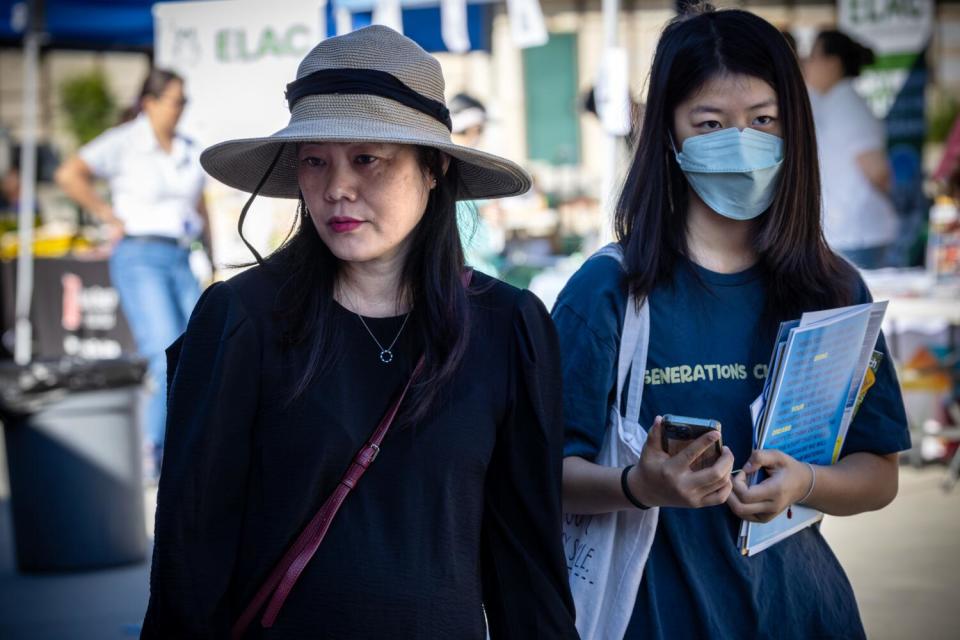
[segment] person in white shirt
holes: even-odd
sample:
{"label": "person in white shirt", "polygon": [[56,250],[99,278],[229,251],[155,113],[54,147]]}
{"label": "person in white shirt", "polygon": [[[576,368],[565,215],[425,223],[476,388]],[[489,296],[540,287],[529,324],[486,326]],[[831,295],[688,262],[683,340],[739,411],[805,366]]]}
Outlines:
{"label": "person in white shirt", "polygon": [[[146,78],[132,119],[104,132],[63,163],[55,178],[66,194],[108,226],[110,236],[115,243],[110,259],[110,272],[140,354],[148,360],[150,398],[145,413],[146,476],[157,476],[162,455],[165,423],[166,389],[165,349],[185,330],[188,318],[201,292],[189,264],[190,244],[202,237],[206,246],[210,247],[202,195],[205,177],[199,162],[201,147],[175,130],[186,103],[183,80],[173,72],[154,68]],[[106,179],[111,195],[110,203],[99,196],[94,188],[94,179]]]}
{"label": "person in white shirt", "polygon": [[891,171],[887,155],[885,128],[854,89],[852,80],[860,74],[862,67],[873,62],[873,52],[839,31],[832,30],[819,33],[810,55],[803,63],[804,76],[810,90],[817,135],[823,196],[823,220],[825,237],[831,247],[862,268],[876,268],[888,265],[890,247],[897,238],[899,227],[898,217],[888,194],[891,186]]}

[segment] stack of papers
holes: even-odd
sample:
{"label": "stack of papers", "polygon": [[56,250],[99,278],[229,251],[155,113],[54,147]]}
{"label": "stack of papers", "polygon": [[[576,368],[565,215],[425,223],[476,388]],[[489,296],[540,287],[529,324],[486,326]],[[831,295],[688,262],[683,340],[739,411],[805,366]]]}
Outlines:
{"label": "stack of papers", "polygon": [[[802,462],[818,465],[831,465],[838,459],[848,428],[858,404],[866,373],[872,361],[878,363],[874,352],[887,302],[877,302],[804,314],[800,320],[782,323],[773,349],[768,376],[761,396],[751,405],[754,427],[754,448],[779,450]],[[742,554],[751,556],[802,529],[820,521],[824,514],[808,507],[796,506],[766,524],[742,522],[739,543]],[[761,480],[759,472],[750,479],[755,484]]]}

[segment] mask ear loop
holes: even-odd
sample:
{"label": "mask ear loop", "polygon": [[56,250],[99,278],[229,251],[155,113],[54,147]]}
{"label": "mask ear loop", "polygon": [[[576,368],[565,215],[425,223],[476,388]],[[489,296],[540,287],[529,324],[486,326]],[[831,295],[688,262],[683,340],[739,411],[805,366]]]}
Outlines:
{"label": "mask ear loop", "polygon": [[263,258],[253,245],[246,239],[243,233],[243,225],[249,209],[258,194],[272,173],[282,154],[285,148],[285,143],[280,143],[279,148],[268,168],[262,177],[241,211],[238,222],[238,232],[241,239],[254,256],[258,264],[263,264]]}
{"label": "mask ear loop", "polygon": [[674,139],[671,131],[668,131],[668,138],[670,143],[670,147],[672,152],[675,157],[681,153],[681,150],[678,150]]}
{"label": "mask ear loop", "polygon": [[680,166],[679,153],[676,148],[676,144],[671,131],[668,127],[667,134],[671,153],[667,156],[666,161],[667,167],[665,168],[667,177],[667,198],[671,211],[676,211],[677,205],[677,196],[674,192],[672,181],[669,177],[670,175],[670,166],[675,165],[682,171]]}

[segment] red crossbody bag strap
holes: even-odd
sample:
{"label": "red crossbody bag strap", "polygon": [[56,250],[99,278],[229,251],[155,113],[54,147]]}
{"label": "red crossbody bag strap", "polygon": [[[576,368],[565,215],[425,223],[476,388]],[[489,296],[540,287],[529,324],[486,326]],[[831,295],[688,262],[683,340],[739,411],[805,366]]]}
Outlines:
{"label": "red crossbody bag strap", "polygon": [[[389,430],[412,383],[424,367],[424,360],[422,356],[401,392],[382,418],[378,426],[366,443],[357,453],[332,494],[326,500],[271,572],[235,623],[231,631],[231,639],[237,640],[241,639],[260,610],[267,605],[261,620],[262,628],[271,628],[292,588],[318,548],[343,502],[378,455],[383,440]],[[472,270],[464,271],[462,279],[465,287],[469,286],[472,276]]]}

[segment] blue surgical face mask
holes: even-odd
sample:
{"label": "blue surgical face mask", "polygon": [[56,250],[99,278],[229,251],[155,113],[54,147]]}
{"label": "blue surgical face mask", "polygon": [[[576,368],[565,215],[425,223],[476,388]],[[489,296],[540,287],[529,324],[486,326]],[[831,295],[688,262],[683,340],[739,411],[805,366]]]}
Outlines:
{"label": "blue surgical face mask", "polygon": [[691,187],[710,208],[722,215],[735,220],[747,220],[755,218],[768,209],[774,198],[783,161],[783,139],[748,127],[742,131],[732,126],[718,131],[686,138],[676,158]]}

